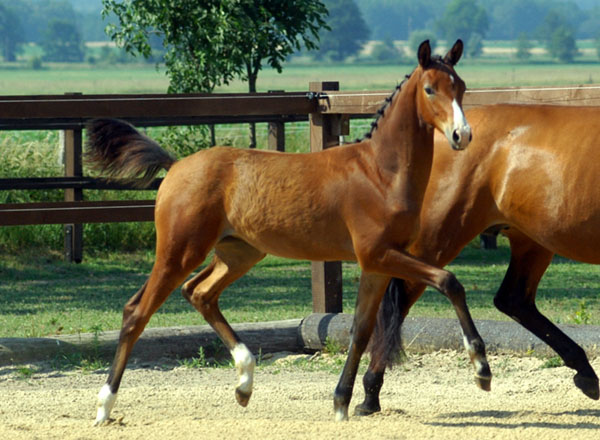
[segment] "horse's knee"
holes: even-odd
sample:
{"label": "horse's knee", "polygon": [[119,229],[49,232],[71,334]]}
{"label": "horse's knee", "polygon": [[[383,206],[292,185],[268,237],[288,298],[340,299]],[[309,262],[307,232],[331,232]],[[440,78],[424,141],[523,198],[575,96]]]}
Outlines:
{"label": "horse's knee", "polygon": [[445,275],[440,284],[442,293],[448,297],[451,301],[460,300],[465,300],[465,290],[462,284],[461,284],[453,273],[446,271]]}

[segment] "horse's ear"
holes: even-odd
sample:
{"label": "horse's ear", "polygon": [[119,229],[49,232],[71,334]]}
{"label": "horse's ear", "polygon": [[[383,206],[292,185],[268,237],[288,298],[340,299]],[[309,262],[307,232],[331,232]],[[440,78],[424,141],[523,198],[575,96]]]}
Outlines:
{"label": "horse's ear", "polygon": [[462,55],[463,51],[463,43],[461,39],[458,39],[453,46],[444,57],[444,61],[448,64],[453,66],[457,64]]}
{"label": "horse's ear", "polygon": [[428,67],[431,61],[431,48],[428,40],[424,40],[420,45],[417,52],[418,54],[418,59],[420,66],[424,69]]}

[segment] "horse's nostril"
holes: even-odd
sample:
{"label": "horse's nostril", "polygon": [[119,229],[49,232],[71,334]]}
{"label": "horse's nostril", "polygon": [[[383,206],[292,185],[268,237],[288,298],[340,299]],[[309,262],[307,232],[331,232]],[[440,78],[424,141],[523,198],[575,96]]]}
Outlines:
{"label": "horse's nostril", "polygon": [[460,136],[458,132],[458,130],[454,130],[453,133],[453,141],[457,143],[460,141]]}
{"label": "horse's nostril", "polygon": [[471,142],[473,137],[472,138],[472,134],[470,131],[469,136],[469,142]]}

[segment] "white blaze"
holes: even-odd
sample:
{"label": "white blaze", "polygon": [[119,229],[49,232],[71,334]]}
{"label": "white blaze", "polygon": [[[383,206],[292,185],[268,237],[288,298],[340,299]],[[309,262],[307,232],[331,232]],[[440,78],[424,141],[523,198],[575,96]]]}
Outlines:
{"label": "white blaze", "polygon": [[452,102],[452,105],[454,117],[454,125],[455,129],[462,131],[466,130],[470,130],[469,124],[467,122],[463,112],[455,98]]}

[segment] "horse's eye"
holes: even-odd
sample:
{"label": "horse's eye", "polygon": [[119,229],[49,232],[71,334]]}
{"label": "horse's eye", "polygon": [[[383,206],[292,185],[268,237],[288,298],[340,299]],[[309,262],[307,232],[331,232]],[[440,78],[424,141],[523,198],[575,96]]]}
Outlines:
{"label": "horse's eye", "polygon": [[434,90],[429,86],[425,86],[424,90],[426,94],[430,96],[435,94]]}

